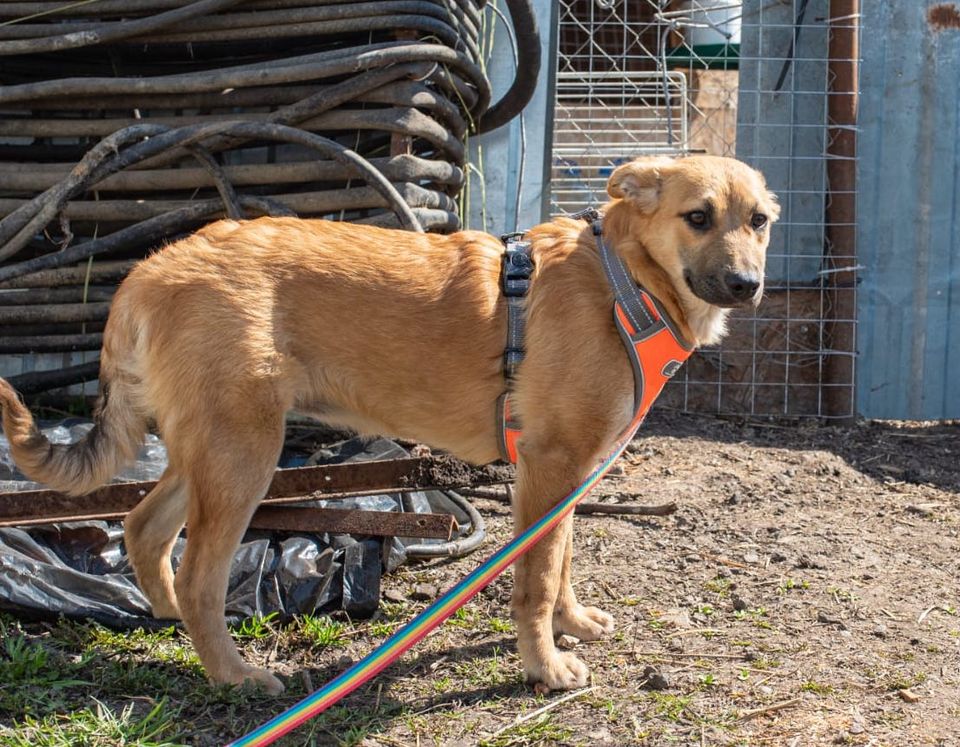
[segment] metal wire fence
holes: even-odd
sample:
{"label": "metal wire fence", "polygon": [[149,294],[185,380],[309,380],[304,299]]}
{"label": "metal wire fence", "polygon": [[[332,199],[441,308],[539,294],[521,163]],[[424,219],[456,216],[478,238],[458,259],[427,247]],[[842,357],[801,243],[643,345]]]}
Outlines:
{"label": "metal wire fence", "polygon": [[639,155],[705,153],[736,156],[762,170],[784,209],[774,229],[768,257],[766,295],[758,310],[738,313],[723,344],[701,351],[667,389],[662,400],[666,406],[729,415],[847,418],[853,416],[856,323],[855,165],[859,16],[858,0],[564,0],[560,3],[555,116],[552,162],[551,211],[557,214],[605,200],[604,182],[616,165]]}

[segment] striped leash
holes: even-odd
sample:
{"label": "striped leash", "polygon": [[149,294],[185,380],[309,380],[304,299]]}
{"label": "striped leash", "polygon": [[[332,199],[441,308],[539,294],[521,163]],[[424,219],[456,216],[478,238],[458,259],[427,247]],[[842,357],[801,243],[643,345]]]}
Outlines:
{"label": "striped leash", "polygon": [[230,743],[227,747],[262,747],[270,744],[308,720],[318,715],[367,682],[405,653],[452,615],[560,523],[604,476],[623,452],[643,421],[645,413],[639,411],[609,456],[576,488],[541,519],[512,540],[372,652],[315,692],[248,734]]}

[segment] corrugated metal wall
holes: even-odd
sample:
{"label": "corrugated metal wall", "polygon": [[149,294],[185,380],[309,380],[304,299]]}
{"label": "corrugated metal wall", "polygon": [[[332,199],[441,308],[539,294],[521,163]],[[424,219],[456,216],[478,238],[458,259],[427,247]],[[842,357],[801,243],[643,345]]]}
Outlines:
{"label": "corrugated metal wall", "polygon": [[960,158],[960,4],[910,0],[864,1],[858,185],[858,246],[863,279],[858,299],[860,361],[858,368],[858,408],[861,415],[878,418],[940,419],[960,417],[960,248],[958,217]]}

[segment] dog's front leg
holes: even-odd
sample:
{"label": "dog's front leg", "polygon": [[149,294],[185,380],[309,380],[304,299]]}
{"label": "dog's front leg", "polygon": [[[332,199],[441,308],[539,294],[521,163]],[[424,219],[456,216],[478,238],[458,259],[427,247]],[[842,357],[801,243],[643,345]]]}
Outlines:
{"label": "dog's front leg", "polygon": [[[571,530],[572,515],[546,536],[516,563],[513,612],[517,627],[518,647],[528,682],[544,684],[551,689],[570,689],[585,686],[590,671],[573,653],[558,651],[555,645],[553,623],[555,606],[560,591],[567,532]],[[513,505],[515,529],[518,534],[537,521],[559,500],[576,487],[585,471],[571,466],[579,461],[563,450],[549,449],[539,452],[529,448],[521,450]]]}
{"label": "dog's front leg", "polygon": [[567,634],[586,641],[596,640],[612,633],[615,627],[613,616],[596,607],[587,607],[580,604],[575,594],[571,580],[571,570],[573,550],[573,525],[570,521],[567,526],[560,584],[553,617],[553,629],[556,636]]}

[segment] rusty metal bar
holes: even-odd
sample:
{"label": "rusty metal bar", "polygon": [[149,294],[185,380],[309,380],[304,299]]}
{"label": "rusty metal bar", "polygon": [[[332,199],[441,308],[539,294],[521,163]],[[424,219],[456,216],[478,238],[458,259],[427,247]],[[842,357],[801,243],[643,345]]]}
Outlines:
{"label": "rusty metal bar", "polygon": [[[263,503],[268,504],[287,504],[317,498],[332,499],[389,492],[407,492],[415,490],[455,488],[467,485],[500,484],[513,481],[513,470],[505,466],[472,467],[451,457],[439,457],[395,459],[277,470]],[[109,484],[83,496],[68,496],[53,490],[33,490],[0,494],[0,526],[22,526],[70,521],[115,519],[124,517],[156,485],[155,481]]]}
{"label": "rusty metal bar", "polygon": [[449,542],[456,528],[454,516],[447,514],[391,512],[304,507],[262,506],[256,512],[250,523],[250,528],[258,529],[311,532],[318,533],[322,532],[390,537],[408,537],[441,539]]}
{"label": "rusty metal bar", "polygon": [[856,319],[856,271],[840,268],[856,266],[856,149],[859,95],[859,30],[860,0],[830,0],[829,68],[832,82],[828,99],[828,115],[830,127],[827,168],[830,193],[826,208],[827,245],[825,249],[827,259],[840,265],[839,271],[830,273],[828,290],[832,312],[825,331],[833,352],[825,362],[825,383],[834,385],[826,388],[824,399],[827,415],[843,418],[842,422],[852,422],[856,415],[854,358],[856,349],[855,326],[850,320]]}

